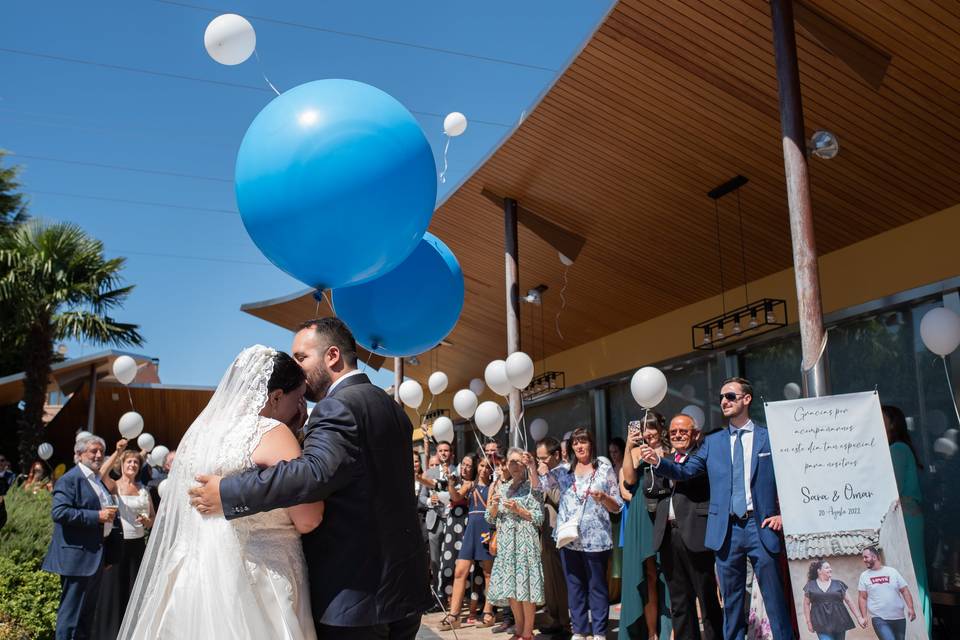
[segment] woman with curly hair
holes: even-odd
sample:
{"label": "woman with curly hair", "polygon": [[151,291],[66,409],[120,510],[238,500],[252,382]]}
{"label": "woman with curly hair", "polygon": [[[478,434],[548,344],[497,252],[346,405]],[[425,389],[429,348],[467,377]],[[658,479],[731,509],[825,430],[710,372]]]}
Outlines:
{"label": "woman with curly hair", "polygon": [[865,627],[866,623],[847,596],[848,587],[844,582],[832,579],[832,568],[827,560],[819,559],[811,563],[808,572],[808,582],[804,587],[804,614],[808,630],[818,636],[819,640],[844,640],[847,631],[856,627],[850,613],[856,617],[861,627]]}

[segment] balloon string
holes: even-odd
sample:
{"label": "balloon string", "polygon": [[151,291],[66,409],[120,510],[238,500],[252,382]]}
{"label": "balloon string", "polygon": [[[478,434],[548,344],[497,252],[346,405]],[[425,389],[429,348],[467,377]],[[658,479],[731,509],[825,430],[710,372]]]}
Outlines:
{"label": "balloon string", "polygon": [[944,367],[945,374],[948,386],[949,395],[950,395],[958,422],[958,426],[960,426],[960,410],[957,405],[956,398],[953,387],[945,357],[941,357]]}
{"label": "balloon string", "polygon": [[[479,450],[487,461],[490,466],[492,473],[495,467],[493,462],[485,451],[484,446],[477,434],[478,430],[477,428],[472,428],[471,430],[479,447]],[[468,418],[468,424],[470,424],[470,420]]]}
{"label": "balloon string", "polygon": [[560,330],[560,315],[565,310],[566,302],[565,292],[568,284],[568,272],[570,267],[566,265],[563,275],[563,285],[559,293],[561,300],[561,307],[556,314],[555,319],[555,325],[556,331],[561,340],[564,340],[563,336]]}
{"label": "balloon string", "polygon": [[451,140],[451,136],[447,136],[447,140],[445,144],[443,155],[443,169],[440,173],[439,177],[441,184],[445,183],[445,175],[447,171],[448,167],[448,162],[447,157],[450,144]]}
{"label": "balloon string", "polygon": [[124,385],[126,389],[131,408],[131,410],[135,410],[135,407],[132,399],[132,395],[131,393],[128,385]]}
{"label": "balloon string", "polygon": [[258,52],[255,48],[254,52],[262,76],[265,81],[269,86],[279,97],[280,93],[277,89],[271,82],[268,78],[264,70],[262,62]]}

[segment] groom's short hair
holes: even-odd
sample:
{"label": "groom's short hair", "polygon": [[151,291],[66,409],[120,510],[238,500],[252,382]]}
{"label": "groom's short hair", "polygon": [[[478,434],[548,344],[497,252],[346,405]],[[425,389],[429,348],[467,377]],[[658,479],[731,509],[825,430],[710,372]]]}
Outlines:
{"label": "groom's short hair", "polygon": [[307,320],[298,327],[298,331],[306,329],[314,329],[321,341],[326,344],[326,348],[337,346],[346,364],[351,367],[357,367],[357,348],[355,340],[347,325],[340,319],[335,317],[326,317]]}

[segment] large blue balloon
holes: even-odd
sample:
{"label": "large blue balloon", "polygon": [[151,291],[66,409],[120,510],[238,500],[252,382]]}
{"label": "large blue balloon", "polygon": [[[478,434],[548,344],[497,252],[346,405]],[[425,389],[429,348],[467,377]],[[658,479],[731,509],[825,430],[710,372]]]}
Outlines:
{"label": "large blue balloon", "polygon": [[277,96],[258,114],[243,138],[237,158],[235,177],[238,208],[250,236],[269,261],[307,285],[319,288],[332,288],[369,281],[401,264],[417,246],[429,224],[436,202],[436,168],[432,151],[417,121],[398,101],[377,88],[351,80],[329,79],[306,83]]}
{"label": "large blue balloon", "polygon": [[359,344],[371,351],[386,356],[408,356],[423,353],[440,343],[455,326],[463,306],[464,296],[464,283],[462,271],[454,255],[442,241],[428,232],[411,255],[399,267],[372,281],[363,284],[332,290],[332,304],[336,313],[350,328]]}

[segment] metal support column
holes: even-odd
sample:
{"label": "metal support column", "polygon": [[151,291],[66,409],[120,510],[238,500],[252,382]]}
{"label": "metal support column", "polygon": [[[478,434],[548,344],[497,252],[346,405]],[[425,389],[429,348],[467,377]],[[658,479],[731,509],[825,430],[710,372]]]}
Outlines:
{"label": "metal support column", "polygon": [[802,353],[803,392],[806,397],[827,395],[828,391],[825,366],[826,340],[823,324],[816,245],[809,188],[806,142],[801,96],[792,0],[770,0],[782,133],[782,138],[798,306]]}
{"label": "metal support column", "polygon": [[403,358],[395,357],[394,360],[394,400],[399,404],[401,403],[399,390],[404,378],[404,363]]}
{"label": "metal support column", "polygon": [[[505,239],[505,281],[506,303],[507,354],[508,355],[520,350],[520,305],[518,275],[519,270],[518,247],[518,206],[516,200],[509,198],[504,198]],[[521,410],[520,391],[513,389],[509,395],[509,446],[520,446],[520,427],[517,423]]]}
{"label": "metal support column", "polygon": [[96,403],[97,381],[97,371],[95,365],[91,365],[90,371],[90,375],[88,383],[89,394],[88,401],[88,412],[86,430],[91,433],[95,433],[95,415]]}

